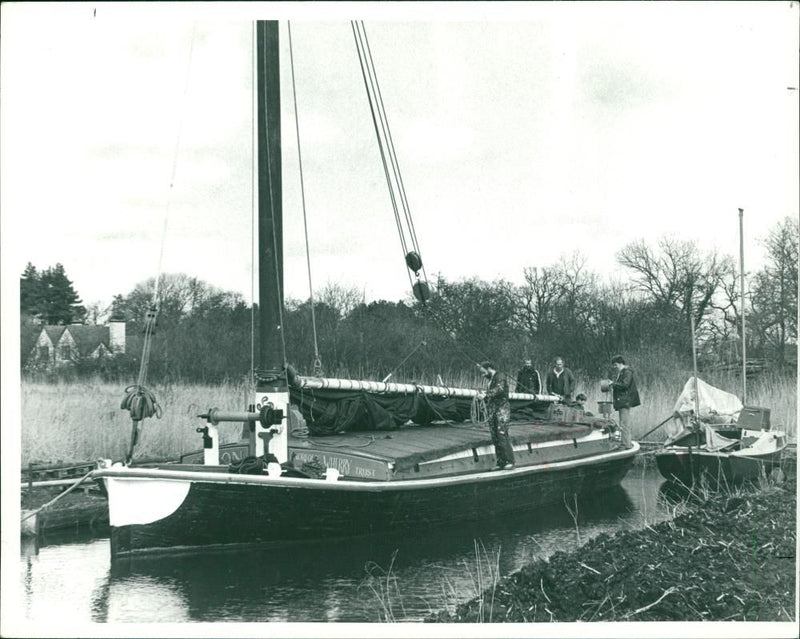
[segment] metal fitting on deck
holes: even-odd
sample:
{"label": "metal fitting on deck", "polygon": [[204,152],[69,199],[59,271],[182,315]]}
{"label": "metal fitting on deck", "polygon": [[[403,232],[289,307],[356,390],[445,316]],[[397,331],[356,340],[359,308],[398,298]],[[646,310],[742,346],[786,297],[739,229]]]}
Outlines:
{"label": "metal fitting on deck", "polygon": [[283,409],[276,409],[273,404],[269,403],[260,408],[259,412],[240,411],[222,411],[217,408],[210,408],[207,413],[198,415],[199,418],[204,419],[212,425],[217,425],[221,422],[257,422],[266,429],[274,425],[280,425],[285,417]]}

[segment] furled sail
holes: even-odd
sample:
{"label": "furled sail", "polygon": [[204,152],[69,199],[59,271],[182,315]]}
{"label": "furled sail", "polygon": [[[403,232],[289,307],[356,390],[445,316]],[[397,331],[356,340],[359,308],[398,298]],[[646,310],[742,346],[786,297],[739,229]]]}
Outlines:
{"label": "furled sail", "polygon": [[[297,377],[290,391],[292,404],[299,408],[312,435],[327,435],[351,431],[376,431],[396,429],[409,422],[424,425],[439,422],[461,423],[471,419],[477,390],[451,387],[324,378]],[[512,419],[546,419],[551,405],[561,399],[555,395],[511,393],[509,397],[512,411]]]}

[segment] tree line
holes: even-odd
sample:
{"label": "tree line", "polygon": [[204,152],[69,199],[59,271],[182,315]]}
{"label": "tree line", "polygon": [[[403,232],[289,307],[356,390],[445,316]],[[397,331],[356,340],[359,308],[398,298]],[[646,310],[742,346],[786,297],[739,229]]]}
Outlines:
{"label": "tree line", "polygon": [[[629,277],[621,281],[603,281],[579,252],[548,266],[524,268],[522,283],[474,278],[453,281],[439,274],[431,283],[435,295],[425,304],[409,300],[365,302],[358,291],[330,283],[317,295],[313,309],[317,339],[312,330],[311,301],[288,299],[285,304],[284,331],[287,359],[303,374],[409,381],[456,383],[462,375],[474,376],[475,362],[492,358],[504,371],[513,372],[528,357],[542,370],[560,355],[572,369],[594,375],[607,372],[609,357],[620,352],[649,365],[673,363],[684,368],[692,366],[692,337],[690,327],[693,320],[701,365],[712,366],[741,361],[741,305],[738,264],[728,256],[705,250],[693,242],[665,236],[654,242],[634,241],[616,255]],[[157,325],[149,362],[149,378],[212,382],[243,377],[254,364],[251,353],[258,352],[258,312],[238,294],[221,290],[186,274],[164,275],[159,284]],[[762,239],[767,258],[762,269],[748,276],[747,321],[747,358],[764,358],[780,369],[796,362],[798,269],[798,222],[786,217]],[[60,264],[39,274],[30,264],[21,277],[21,308],[24,324],[34,325],[33,316],[50,323],[91,322],[93,314],[85,310]],[[154,281],[142,282],[127,294],[116,295],[107,309],[94,309],[94,318],[111,315],[129,320],[127,354],[106,371],[135,377],[140,358],[144,320],[153,301]],[[84,362],[84,369],[97,371],[98,363]]]}

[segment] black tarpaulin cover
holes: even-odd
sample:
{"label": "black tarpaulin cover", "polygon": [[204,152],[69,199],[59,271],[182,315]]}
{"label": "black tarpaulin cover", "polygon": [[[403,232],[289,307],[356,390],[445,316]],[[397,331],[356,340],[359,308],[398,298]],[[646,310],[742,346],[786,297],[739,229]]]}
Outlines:
{"label": "black tarpaulin cover", "polygon": [[[431,396],[420,391],[406,394],[391,394],[377,393],[359,390],[323,389],[305,389],[291,388],[291,402],[300,409],[312,436],[330,435],[347,432],[396,430],[408,422],[425,425],[435,422],[449,422],[460,423],[470,420],[472,401],[471,397]],[[511,400],[512,420],[527,420],[546,419],[550,403],[531,400]]]}

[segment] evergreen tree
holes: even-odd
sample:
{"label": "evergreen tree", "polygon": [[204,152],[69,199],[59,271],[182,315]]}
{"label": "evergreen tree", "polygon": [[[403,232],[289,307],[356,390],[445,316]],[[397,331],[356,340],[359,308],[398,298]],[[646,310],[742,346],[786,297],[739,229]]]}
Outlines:
{"label": "evergreen tree", "polygon": [[54,267],[49,268],[40,275],[41,297],[41,303],[39,307],[39,312],[48,325],[64,325],[83,321],[87,310],[81,304],[81,300],[74,288],[71,280],[67,277],[63,265],[59,263]]}
{"label": "evergreen tree", "polygon": [[40,315],[42,310],[42,287],[41,278],[35,266],[28,262],[22,275],[20,281],[20,314],[32,316]]}
{"label": "evergreen tree", "polygon": [[125,298],[122,294],[118,294],[113,297],[110,310],[110,320],[125,320],[127,317],[127,307]]}

